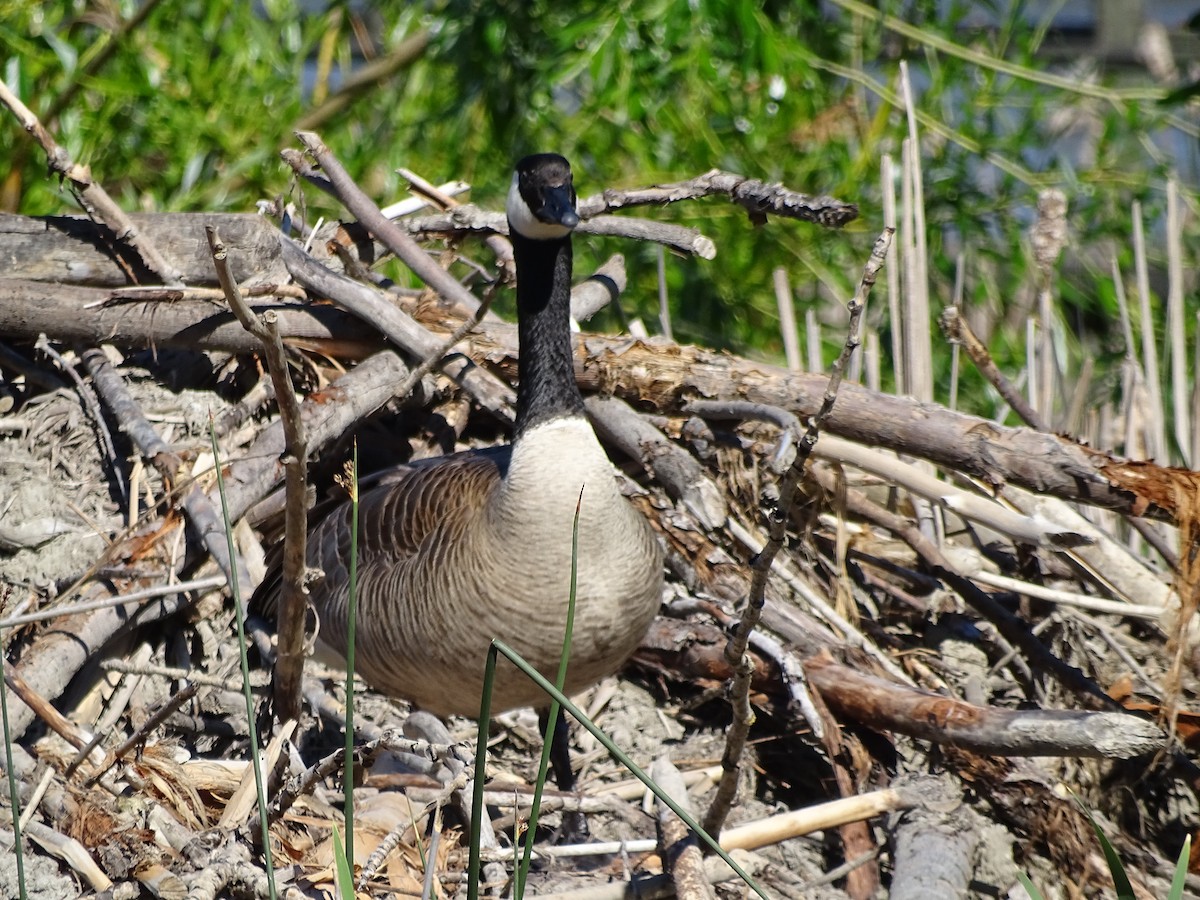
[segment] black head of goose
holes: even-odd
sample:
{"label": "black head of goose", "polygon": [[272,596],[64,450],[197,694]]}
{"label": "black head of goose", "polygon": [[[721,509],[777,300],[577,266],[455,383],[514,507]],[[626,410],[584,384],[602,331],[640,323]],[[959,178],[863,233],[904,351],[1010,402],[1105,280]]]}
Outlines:
{"label": "black head of goose", "polygon": [[[576,611],[567,689],[575,692],[617,670],[639,644],[658,608],[662,583],[662,553],[651,527],[620,493],[610,464],[590,425],[574,378],[569,320],[573,228],[579,223],[570,166],[562,156],[538,153],[518,162],[506,203],[516,266],[520,351],[516,426],[512,444],[486,451],[471,451],[403,466],[382,485],[362,495],[360,506],[356,669],[374,688],[438,714],[478,715],[486,651],[492,638],[501,637],[549,678],[556,672],[567,618],[574,514],[581,492]],[[307,542],[310,563],[323,569],[326,577],[311,589],[311,598],[320,620],[319,642],[340,655],[345,652],[350,512],[348,503],[321,521]],[[545,695],[511,666],[500,665],[492,700],[493,711],[546,703]]]}

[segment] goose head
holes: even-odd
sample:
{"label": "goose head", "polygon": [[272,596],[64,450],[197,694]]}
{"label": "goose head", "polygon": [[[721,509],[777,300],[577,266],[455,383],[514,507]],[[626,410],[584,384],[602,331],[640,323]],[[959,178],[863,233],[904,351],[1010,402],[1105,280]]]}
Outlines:
{"label": "goose head", "polygon": [[506,210],[511,232],[531,240],[554,241],[567,238],[580,221],[575,205],[576,198],[570,165],[565,158],[556,154],[542,153],[524,157],[517,163],[507,198]]}

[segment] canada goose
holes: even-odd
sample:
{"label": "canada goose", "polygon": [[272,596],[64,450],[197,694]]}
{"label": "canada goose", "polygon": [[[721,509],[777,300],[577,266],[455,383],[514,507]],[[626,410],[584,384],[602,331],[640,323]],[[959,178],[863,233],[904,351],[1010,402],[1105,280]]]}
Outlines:
{"label": "canada goose", "polygon": [[[516,266],[520,352],[515,431],[511,445],[426,460],[404,466],[360,499],[356,669],[374,688],[439,715],[478,715],[486,652],[491,638],[500,637],[551,679],[558,667],[569,598],[573,517],[580,498],[576,613],[566,689],[575,692],[616,671],[635,650],[659,607],[662,580],[662,552],[649,523],[621,496],[611,466],[588,421],[574,377],[569,322],[573,228],[579,223],[570,166],[561,155],[537,154],[519,160],[506,203]],[[313,529],[307,544],[310,563],[323,569],[326,577],[311,589],[311,600],[320,619],[319,642],[340,655],[345,653],[350,510],[347,502]],[[499,665],[491,704],[494,711],[547,703],[545,695],[511,665]]]}

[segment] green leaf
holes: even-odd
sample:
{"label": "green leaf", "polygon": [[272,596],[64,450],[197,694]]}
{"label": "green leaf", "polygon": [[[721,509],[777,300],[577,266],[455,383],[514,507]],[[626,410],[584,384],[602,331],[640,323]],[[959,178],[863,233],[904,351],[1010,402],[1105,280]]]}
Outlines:
{"label": "green leaf", "polygon": [[1105,835],[1090,812],[1076,796],[1076,801],[1091,824],[1098,838],[1113,880],[1118,900],[1136,900],[1136,896],[1117,852]]}
{"label": "green leaf", "polygon": [[1045,900],[1044,896],[1033,884],[1029,877],[1024,873],[1018,871],[1017,877],[1020,882],[1027,892],[1031,900]]}
{"label": "green leaf", "polygon": [[332,833],[334,848],[333,854],[334,858],[335,877],[340,897],[344,900],[354,900],[355,894],[352,870],[338,829],[334,828]]}
{"label": "green leaf", "polygon": [[1178,859],[1176,868],[1168,895],[1168,900],[1183,900],[1189,869],[1191,841],[1191,835],[1188,835],[1185,840]]}

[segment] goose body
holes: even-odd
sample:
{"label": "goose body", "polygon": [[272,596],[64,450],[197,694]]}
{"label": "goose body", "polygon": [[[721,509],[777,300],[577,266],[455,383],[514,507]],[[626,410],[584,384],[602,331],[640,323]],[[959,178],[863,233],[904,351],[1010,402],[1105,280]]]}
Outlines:
{"label": "goose body", "polygon": [[[518,162],[507,207],[516,264],[520,347],[517,416],[513,444],[481,451],[471,451],[402,466],[360,500],[356,669],[374,688],[438,714],[478,715],[486,653],[492,637],[500,637],[551,679],[557,670],[567,615],[571,571],[573,518],[579,502],[576,613],[567,684],[568,692],[580,690],[619,668],[639,644],[659,606],[662,581],[662,553],[649,523],[621,495],[611,466],[585,415],[573,372],[569,325],[572,230],[578,222],[569,165],[563,157],[543,153]],[[348,503],[320,522],[308,540],[309,561],[324,570],[325,578],[310,590],[320,622],[318,642],[341,656],[345,654],[350,518]],[[493,711],[546,703],[546,696],[513,667],[502,662],[492,697]]]}

